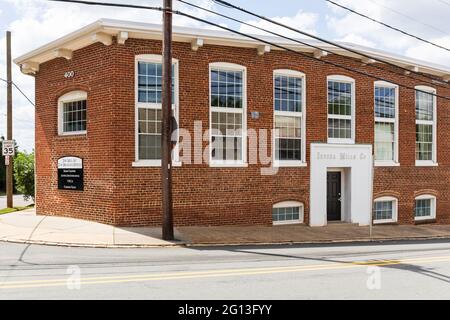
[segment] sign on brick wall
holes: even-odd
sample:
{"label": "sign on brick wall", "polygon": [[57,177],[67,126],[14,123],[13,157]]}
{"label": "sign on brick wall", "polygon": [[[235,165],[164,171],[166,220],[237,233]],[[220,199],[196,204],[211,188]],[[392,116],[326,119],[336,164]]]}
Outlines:
{"label": "sign on brick wall", "polygon": [[84,190],[83,171],[83,159],[76,157],[63,157],[58,160],[58,189],[69,190]]}

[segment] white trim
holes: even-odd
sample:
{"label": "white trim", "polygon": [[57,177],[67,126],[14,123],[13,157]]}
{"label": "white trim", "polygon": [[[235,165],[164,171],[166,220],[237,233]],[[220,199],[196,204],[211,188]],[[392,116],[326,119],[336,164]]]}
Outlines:
{"label": "white trim", "polygon": [[[437,118],[438,120],[437,113],[437,100],[436,96],[437,90],[434,88],[427,86],[419,85],[415,86],[415,90],[426,91],[427,92],[433,95],[433,120],[417,120],[416,118],[415,124],[425,124],[432,125],[433,130],[432,131],[433,136],[432,145],[432,160],[416,160],[416,166],[437,166]],[[417,94],[416,96],[417,91],[415,91],[414,94],[415,100],[414,109],[415,111],[417,100]]]}
{"label": "white trim", "polygon": [[280,225],[297,224],[304,223],[304,205],[302,202],[294,201],[283,201],[273,204],[272,209],[281,208],[293,208],[298,207],[299,209],[299,219],[294,220],[280,221],[272,221],[273,225]]}
{"label": "white trim", "polygon": [[423,200],[430,199],[431,201],[431,215],[429,216],[416,217],[415,214],[415,205],[414,208],[414,217],[415,221],[426,220],[435,219],[436,217],[436,202],[437,200],[435,196],[427,194],[423,194],[425,195],[422,195],[415,197],[415,201],[418,200]]}
{"label": "white trim", "polygon": [[[399,105],[399,86],[395,84],[389,82],[383,81],[374,81],[374,114],[375,112],[375,91],[376,87],[384,87],[391,88],[395,89],[395,106],[394,113],[395,119],[389,118],[375,117],[375,122],[385,122],[394,123],[394,154],[392,160],[374,160],[375,166],[399,166]],[[375,147],[375,139],[374,141],[374,149]],[[374,140],[375,138],[375,132],[374,134]],[[374,129],[375,131],[375,124]]]}
{"label": "white trim", "polygon": [[67,132],[63,131],[63,107],[64,103],[86,100],[86,129],[87,127],[87,112],[88,114],[87,107],[88,109],[87,102],[87,92],[80,90],[76,90],[67,93],[59,97],[58,100],[57,112],[58,116],[58,135],[62,136],[77,135],[85,135],[87,132],[87,130],[73,131]]}
{"label": "white trim", "polygon": [[[303,73],[295,70],[287,69],[276,69],[273,71],[272,82],[273,80],[272,87],[273,94],[272,98],[273,102],[272,106],[273,110],[273,124],[272,126],[275,131],[275,117],[278,116],[301,117],[301,138],[301,161],[293,160],[276,160],[276,138],[274,133],[272,136],[272,158],[274,167],[302,167],[306,166],[306,96],[306,75]],[[302,101],[301,112],[283,111],[275,110],[275,78],[277,75],[301,78],[302,82],[301,93]]]}
{"label": "white trim", "polygon": [[393,202],[392,211],[392,219],[379,219],[377,220],[373,218],[372,217],[374,225],[375,224],[390,223],[397,222],[398,218],[398,199],[394,197],[390,196],[385,196],[374,199],[374,203],[377,202],[389,201]]}
{"label": "white trim", "polygon": [[[132,162],[132,167],[160,167],[161,165],[161,160],[140,160]],[[172,162],[172,166],[175,167],[181,167],[183,163],[179,162]]]}
{"label": "white trim", "polygon": [[[133,167],[150,166],[161,166],[161,160],[155,159],[139,159],[139,113],[139,108],[156,109],[162,109],[162,105],[159,103],[145,103],[139,102],[138,83],[139,85],[138,62],[162,63],[162,56],[153,54],[142,54],[135,56],[135,92],[134,90],[135,98],[135,160],[132,164]],[[177,121],[179,124],[179,63],[178,59],[173,58],[172,63],[174,67],[174,95],[172,98],[172,110]],[[177,143],[172,153],[173,157],[172,162],[173,167],[174,165],[179,162],[179,146]],[[179,142],[179,132],[177,139]]]}
{"label": "white trim", "polygon": [[[355,136],[356,132],[356,83],[355,79],[347,76],[341,75],[328,75],[327,78],[327,107],[327,143],[332,144],[355,144],[356,138]],[[351,84],[351,115],[330,115],[328,110],[329,102],[328,81],[342,82]],[[345,138],[346,139],[336,138],[329,138],[328,136],[329,132],[328,127],[328,121],[330,118],[335,119],[343,119],[351,121],[351,139]]]}
{"label": "white trim", "polygon": [[[209,117],[209,159],[209,167],[248,167],[247,158],[247,69],[245,66],[226,62],[213,62],[209,64],[208,73],[208,91],[209,95],[208,99],[209,103],[208,107]],[[242,160],[237,161],[231,160],[230,161],[224,160],[212,160],[212,150],[211,146],[212,138],[212,112],[221,112],[238,113],[242,115]],[[240,109],[233,108],[213,107],[211,105],[211,69],[216,68],[229,71],[238,71],[242,72],[242,108]]]}
{"label": "white trim", "polygon": [[374,162],[374,166],[377,167],[395,167],[400,166],[400,164],[399,162],[395,162],[390,160],[378,160]]}

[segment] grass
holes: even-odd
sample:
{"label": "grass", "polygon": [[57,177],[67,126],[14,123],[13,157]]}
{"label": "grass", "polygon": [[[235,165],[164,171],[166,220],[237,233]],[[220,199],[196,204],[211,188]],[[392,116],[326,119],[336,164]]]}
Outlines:
{"label": "grass", "polygon": [[0,209],[0,215],[3,214],[5,214],[20,211],[34,207],[34,204],[30,204],[32,205],[18,207],[8,208]]}

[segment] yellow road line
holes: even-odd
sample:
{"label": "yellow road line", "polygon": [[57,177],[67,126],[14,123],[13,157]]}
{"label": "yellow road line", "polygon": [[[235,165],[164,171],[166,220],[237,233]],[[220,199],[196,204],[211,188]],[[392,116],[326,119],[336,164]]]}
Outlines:
{"label": "yellow road line", "polygon": [[[375,260],[332,263],[316,265],[275,267],[235,269],[233,269],[185,272],[179,272],[152,274],[131,275],[125,276],[95,277],[80,279],[80,285],[134,282],[155,281],[162,280],[188,279],[218,277],[269,274],[296,272],[343,269],[358,268],[370,266],[382,266],[397,265],[411,263],[420,263],[443,262],[450,261],[450,256],[445,256],[441,257],[414,258],[398,260]],[[0,285],[0,289],[31,288],[44,287],[67,286],[67,278],[63,279],[53,279],[39,280],[17,281],[6,282]]]}

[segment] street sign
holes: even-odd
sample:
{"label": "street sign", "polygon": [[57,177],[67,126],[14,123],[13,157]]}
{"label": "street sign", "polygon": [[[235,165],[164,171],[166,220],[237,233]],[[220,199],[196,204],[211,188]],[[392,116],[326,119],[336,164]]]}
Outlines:
{"label": "street sign", "polygon": [[14,156],[15,153],[14,142],[13,140],[4,140],[2,143],[2,155],[5,156]]}
{"label": "street sign", "polygon": [[58,189],[69,190],[77,190],[81,191],[84,189],[83,164],[83,159],[76,157],[64,157],[59,159],[57,164],[58,170]]}

